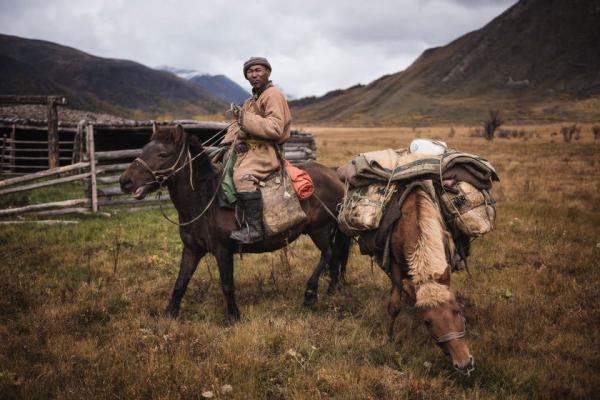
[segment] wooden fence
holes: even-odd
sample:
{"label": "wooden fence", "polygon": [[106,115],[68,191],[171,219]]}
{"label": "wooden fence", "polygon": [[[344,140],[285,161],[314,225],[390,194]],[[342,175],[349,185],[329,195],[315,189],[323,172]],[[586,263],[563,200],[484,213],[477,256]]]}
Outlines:
{"label": "wooden fence", "polygon": [[[95,152],[94,145],[94,125],[86,125],[85,130],[85,151],[84,160],[66,166],[44,170],[39,172],[0,181],[0,196],[33,190],[75,181],[84,181],[84,197],[74,199],[2,209],[0,209],[0,217],[13,216],[25,214],[50,215],[97,213],[101,207],[136,204],[132,211],[140,210],[159,200],[151,197],[140,201],[130,198],[124,198],[118,183],[119,175],[117,174],[127,168],[130,162],[120,163],[111,163],[116,160],[133,159],[140,153],[141,149],[100,152]],[[170,201],[168,196],[161,197],[160,201]],[[131,210],[127,208],[123,210]]]}
{"label": "wooden fence", "polygon": [[0,168],[6,167],[5,162],[5,148],[10,146],[9,160],[12,160],[8,164],[9,170],[14,173],[17,168],[16,160],[34,161],[47,160],[49,168],[55,168],[60,166],[60,160],[65,158],[60,155],[58,127],[59,124],[57,106],[64,106],[68,104],[68,99],[63,96],[14,95],[0,95],[0,104],[42,104],[47,106],[47,140],[42,142],[38,141],[32,141],[22,142],[19,144],[32,145],[45,144],[46,148],[47,157],[41,157],[36,153],[40,151],[40,148],[30,149],[26,149],[28,154],[34,153],[34,155],[24,156],[15,154],[15,145],[19,143],[15,139],[15,124],[12,128],[11,140],[9,142],[6,136],[2,137],[2,148]]}
{"label": "wooden fence", "polygon": [[[75,143],[80,142],[77,138],[82,138],[81,143],[75,147],[73,160],[77,161],[70,165],[48,169],[26,175],[0,180],[0,196],[29,191],[70,182],[84,181],[84,197],[74,199],[0,209],[0,218],[25,214],[36,215],[55,215],[96,213],[102,208],[112,206],[124,206],[119,211],[136,211],[157,207],[157,201],[170,201],[167,193],[159,199],[151,196],[140,201],[126,196],[122,193],[118,182],[120,173],[128,167],[131,161],[141,153],[141,149],[107,151],[95,152],[94,125],[90,124],[83,127],[82,135],[76,137]],[[285,157],[294,163],[316,159],[316,149],[314,140],[311,134],[295,131],[290,140],[284,146]],[[75,153],[80,154],[75,158]]]}

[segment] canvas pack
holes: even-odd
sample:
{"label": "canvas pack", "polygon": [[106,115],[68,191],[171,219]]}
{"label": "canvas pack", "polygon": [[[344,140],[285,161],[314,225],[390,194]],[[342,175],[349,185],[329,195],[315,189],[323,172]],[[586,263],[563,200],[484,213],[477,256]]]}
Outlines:
{"label": "canvas pack", "polygon": [[385,183],[374,183],[369,185],[351,189],[347,191],[343,204],[338,216],[338,222],[341,230],[348,235],[354,235],[359,232],[366,231],[378,228],[386,205],[390,200],[396,189],[395,185],[390,186]]}
{"label": "canvas pack", "polygon": [[479,190],[467,182],[462,181],[450,188],[445,187],[442,196],[442,202],[446,212],[447,219],[447,223],[452,224],[458,230],[471,237],[476,237],[484,235],[493,229],[496,215],[495,203],[489,190]]}
{"label": "canvas pack", "polygon": [[283,179],[280,175],[276,175],[265,182],[264,186],[260,186],[263,205],[263,220],[265,231],[268,236],[272,236],[283,232],[304,221],[307,217],[300,204],[296,193],[293,188],[289,178]]}

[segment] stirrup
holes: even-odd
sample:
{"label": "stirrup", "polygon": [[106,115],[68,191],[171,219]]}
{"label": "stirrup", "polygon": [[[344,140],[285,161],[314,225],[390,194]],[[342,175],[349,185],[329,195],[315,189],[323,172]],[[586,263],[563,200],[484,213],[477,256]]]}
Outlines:
{"label": "stirrup", "polygon": [[264,240],[264,234],[258,231],[253,229],[246,223],[246,226],[238,230],[230,232],[230,238],[242,244],[250,244],[258,242]]}

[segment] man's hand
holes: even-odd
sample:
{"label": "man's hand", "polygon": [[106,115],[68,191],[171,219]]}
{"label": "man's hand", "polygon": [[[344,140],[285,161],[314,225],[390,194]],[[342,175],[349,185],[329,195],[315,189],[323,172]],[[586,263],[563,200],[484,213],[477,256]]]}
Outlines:
{"label": "man's hand", "polygon": [[242,109],[237,105],[233,103],[231,103],[230,106],[230,110],[232,114],[235,119],[239,119],[240,116],[242,112]]}

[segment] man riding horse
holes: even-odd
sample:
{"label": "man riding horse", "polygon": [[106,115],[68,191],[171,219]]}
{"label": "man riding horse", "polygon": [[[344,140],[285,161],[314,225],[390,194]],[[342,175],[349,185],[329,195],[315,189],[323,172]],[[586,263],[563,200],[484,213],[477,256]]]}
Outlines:
{"label": "man riding horse", "polygon": [[233,170],[233,180],[237,195],[237,202],[245,217],[245,226],[231,233],[231,238],[243,244],[254,243],[263,239],[264,233],[262,222],[262,209],[261,194],[257,184],[281,168],[282,145],[290,138],[291,114],[286,99],[279,89],[270,80],[271,66],[267,59],[262,57],[253,57],[244,63],[243,69],[245,77],[251,83],[253,96],[245,101],[241,109],[234,106],[234,115],[236,119],[229,128],[221,144],[232,144],[237,157]]}

